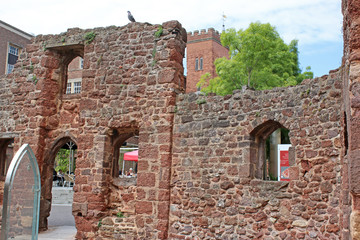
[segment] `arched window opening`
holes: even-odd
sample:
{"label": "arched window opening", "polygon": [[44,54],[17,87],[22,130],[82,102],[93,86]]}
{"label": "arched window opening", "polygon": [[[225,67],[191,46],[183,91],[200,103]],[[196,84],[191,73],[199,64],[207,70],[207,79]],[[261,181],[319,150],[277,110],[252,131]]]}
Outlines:
{"label": "arched window opening", "polygon": [[77,147],[75,143],[71,141],[68,141],[59,149],[55,157],[54,166],[53,180],[53,184],[54,186],[65,187],[65,186],[69,187],[73,187],[73,186],[75,182],[75,172],[77,153]]}
{"label": "arched window opening", "polygon": [[66,77],[67,75],[65,93],[68,94],[77,94],[81,92],[82,77],[83,63],[83,58],[78,56],[77,55],[67,66],[67,72]]}
{"label": "arched window opening", "polygon": [[60,89],[62,94],[70,95],[80,93],[82,89],[82,72],[84,64],[83,60],[84,54],[84,44],[70,44],[64,43],[60,45],[56,44],[47,46],[47,49],[55,52],[59,55],[59,59],[61,63],[60,66],[60,74],[61,87]]}
{"label": "arched window opening", "polygon": [[3,179],[5,179],[6,173],[14,154],[13,150],[14,140],[15,139],[0,139],[0,177]]}
{"label": "arched window opening", "polygon": [[253,174],[256,178],[273,181],[289,181],[289,157],[288,150],[291,145],[289,135],[289,130],[282,126],[280,123],[270,120],[260,125],[254,129],[251,133],[253,137],[254,144],[252,144],[253,148],[251,156],[251,162],[254,166],[255,171]]}
{"label": "arched window opening", "polygon": [[113,169],[112,173],[113,177],[118,178],[137,178],[138,162],[138,156],[139,136],[137,131],[128,133],[118,134],[118,136],[114,136],[115,140],[114,149],[114,154]]}

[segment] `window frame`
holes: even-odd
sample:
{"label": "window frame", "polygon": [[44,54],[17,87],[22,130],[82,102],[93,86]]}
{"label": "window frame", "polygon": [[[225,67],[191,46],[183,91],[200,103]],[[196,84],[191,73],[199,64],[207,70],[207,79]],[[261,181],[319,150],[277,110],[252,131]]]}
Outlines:
{"label": "window frame", "polygon": [[19,47],[15,47],[14,45],[9,44],[8,53],[13,54],[11,55],[19,56],[19,49],[20,51]]}
{"label": "window frame", "polygon": [[7,63],[6,74],[10,74],[13,70],[14,69],[14,65]]}
{"label": "window frame", "polygon": [[71,82],[68,82],[66,88],[66,94],[71,94],[72,93],[71,89],[72,91],[72,86]]}
{"label": "window frame", "polygon": [[77,82],[73,82],[74,88],[72,89],[74,89],[73,93],[76,94],[82,93],[81,92],[81,81],[75,81]]}
{"label": "window frame", "polygon": [[15,63],[18,61],[22,48],[22,47],[19,46],[15,44],[8,42],[7,49],[5,72],[6,74],[10,74],[13,70],[15,65],[16,64],[11,64],[9,62],[9,54],[10,54],[17,57],[16,61]]}

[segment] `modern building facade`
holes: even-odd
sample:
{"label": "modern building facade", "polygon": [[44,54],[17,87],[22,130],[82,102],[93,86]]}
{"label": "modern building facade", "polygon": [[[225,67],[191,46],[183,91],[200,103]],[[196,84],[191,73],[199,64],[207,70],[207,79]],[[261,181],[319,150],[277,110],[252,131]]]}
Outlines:
{"label": "modern building facade", "polygon": [[30,41],[33,36],[27,33],[0,20],[0,75],[6,74],[10,73],[13,69],[16,62],[20,55],[22,50],[26,45],[30,43]]}

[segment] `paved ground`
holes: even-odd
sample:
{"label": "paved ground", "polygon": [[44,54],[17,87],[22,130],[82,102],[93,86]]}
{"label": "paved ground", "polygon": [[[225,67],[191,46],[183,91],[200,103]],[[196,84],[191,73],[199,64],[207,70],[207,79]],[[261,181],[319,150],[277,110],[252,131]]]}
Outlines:
{"label": "paved ground", "polygon": [[39,233],[38,238],[38,240],[75,240],[76,230],[75,226],[52,226],[54,227],[49,227],[49,229],[45,232],[43,232]]}
{"label": "paved ground", "polygon": [[52,208],[48,220],[48,225],[49,227],[56,226],[75,226],[75,223],[74,218],[72,214],[72,205],[70,204],[52,204]]}
{"label": "paved ground", "polygon": [[[72,214],[72,204],[62,204],[52,204],[52,208],[48,220],[48,230],[44,232],[40,232],[38,235],[38,240],[75,240],[76,231],[74,218]],[[31,239],[31,235],[21,235],[11,239],[18,240],[27,240]],[[69,199],[62,199],[64,197],[60,197],[59,200],[60,202],[64,200],[65,203],[72,202],[72,198],[70,202]]]}
{"label": "paved ground", "polygon": [[71,240],[75,239],[76,230],[75,225],[74,217],[72,215],[72,204],[63,205],[65,204],[52,204],[52,209],[50,213],[50,217],[48,219],[49,228],[47,231],[39,233],[38,240]]}

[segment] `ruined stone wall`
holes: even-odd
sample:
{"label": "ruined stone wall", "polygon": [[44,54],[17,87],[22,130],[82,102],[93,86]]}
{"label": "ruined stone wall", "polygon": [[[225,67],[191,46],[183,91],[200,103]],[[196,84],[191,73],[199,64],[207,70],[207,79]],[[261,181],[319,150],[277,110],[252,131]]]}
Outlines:
{"label": "ruined stone wall", "polygon": [[[170,239],[273,239],[277,237],[281,239],[302,239],[306,238],[327,239],[341,239],[343,231],[348,230],[343,225],[341,192],[342,172],[342,134],[341,117],[342,91],[341,72],[334,71],[330,75],[308,81],[299,86],[275,89],[268,91],[239,91],[230,96],[221,97],[217,96],[209,97],[193,94],[178,96],[176,117],[175,115],[170,216]],[[255,139],[251,134],[255,128],[269,121],[275,121],[290,130],[290,138],[294,151],[293,162],[290,173],[290,182],[265,181],[253,177],[257,167],[252,149],[256,147]]]}
{"label": "ruined stone wall", "polygon": [[[246,239],[274,239],[279,238],[350,239],[349,228],[352,223],[352,236],[356,240],[359,204],[358,195],[358,118],[358,53],[358,2],[343,0],[345,44],[344,66],[324,77],[305,81],[302,85],[265,91],[239,91],[226,97],[178,94],[185,90],[182,62],[187,34],[178,22],[165,22],[162,26],[138,23],[132,23],[122,27],[112,27],[83,30],[73,29],[58,35],[37,36],[23,52],[12,74],[0,79],[0,139],[14,138],[15,151],[24,143],[29,143],[38,159],[42,181],[40,228],[46,230],[51,200],[52,172],[55,154],[68,139],[77,143],[76,181],[73,207],[78,239],[167,239],[226,239],[232,237]],[[290,182],[261,181],[260,143],[266,132],[280,126],[290,129],[291,149]],[[124,136],[139,135],[138,178],[129,180],[121,180],[113,175],[116,149]],[[82,93],[68,96],[63,93],[66,81],[65,68],[77,56],[83,56]]]}
{"label": "ruined stone wall", "polygon": [[[76,179],[73,209],[79,239],[100,237],[104,239],[114,239],[136,235],[140,237],[155,239],[163,239],[167,237],[171,154],[171,144],[172,126],[176,93],[185,89],[182,63],[186,39],[186,32],[177,21],[156,25],[135,23],[120,27],[99,28],[90,30],[72,29],[58,35],[37,36],[23,53],[15,68],[14,72],[1,80],[6,88],[0,92],[7,100],[8,105],[1,106],[1,130],[3,135],[11,133],[15,136],[15,151],[23,143],[29,143],[34,151],[40,166],[42,182],[42,192],[40,222],[40,229],[46,229],[51,203],[52,172],[55,155],[59,148],[69,140],[74,141],[78,147],[76,167]],[[139,134],[140,157],[137,181],[129,184],[122,182],[111,174],[115,160],[113,154],[117,137],[133,132]],[[84,57],[84,65],[81,94],[65,95],[66,67],[77,56]],[[121,218],[120,213],[126,217]]]}
{"label": "ruined stone wall", "polygon": [[13,118],[12,117],[13,111],[12,104],[11,104],[14,98],[11,91],[11,84],[13,83],[4,78],[0,78],[0,86],[2,86],[0,89],[0,115],[1,119],[8,119],[8,121],[4,122],[2,122],[1,125],[0,132],[2,138],[6,133],[13,132],[15,127],[15,122]]}
{"label": "ruined stone wall", "polygon": [[[347,212],[351,212],[351,218],[350,222],[351,226],[351,233],[352,239],[360,239],[360,184],[360,142],[359,138],[360,132],[360,52],[360,2],[352,0],[342,0],[343,24],[344,49],[343,64],[343,81],[344,103],[344,112],[346,115],[345,123],[346,131],[345,161],[348,167],[348,176],[346,189],[347,193],[350,191],[352,197],[348,196],[348,201],[351,205]],[[343,197],[347,197],[345,193]]]}

